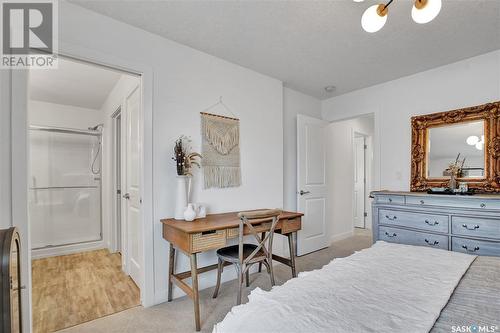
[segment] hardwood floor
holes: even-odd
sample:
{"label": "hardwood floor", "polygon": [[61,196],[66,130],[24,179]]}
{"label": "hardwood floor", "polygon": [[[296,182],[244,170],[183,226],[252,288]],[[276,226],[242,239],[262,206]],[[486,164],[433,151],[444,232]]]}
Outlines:
{"label": "hardwood floor", "polygon": [[82,253],[32,260],[33,329],[35,333],[51,332],[86,322],[136,306],[140,304],[140,293],[138,288],[130,278],[121,271],[121,254],[112,254],[107,250],[99,250]]}

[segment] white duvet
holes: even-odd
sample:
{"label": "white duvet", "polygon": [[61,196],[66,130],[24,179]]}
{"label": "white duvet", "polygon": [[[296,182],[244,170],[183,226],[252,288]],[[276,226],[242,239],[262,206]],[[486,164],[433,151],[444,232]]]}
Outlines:
{"label": "white duvet", "polygon": [[223,320],[214,326],[213,333],[262,332],[312,332],[429,332],[464,274],[476,256],[429,248],[386,243],[380,241],[368,249],[363,250],[348,257],[334,260],[319,270],[302,273],[296,278],[267,292],[257,288],[250,294],[248,303],[233,307]]}

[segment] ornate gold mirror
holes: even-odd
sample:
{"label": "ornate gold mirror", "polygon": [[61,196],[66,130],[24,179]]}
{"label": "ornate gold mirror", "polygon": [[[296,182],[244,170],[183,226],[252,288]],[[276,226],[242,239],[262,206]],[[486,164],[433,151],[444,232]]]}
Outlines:
{"label": "ornate gold mirror", "polygon": [[500,102],[496,102],[473,107],[427,115],[413,117],[411,121],[412,128],[411,169],[411,182],[410,186],[412,191],[425,191],[434,187],[447,187],[452,177],[461,183],[467,183],[469,189],[473,189],[477,192],[500,192]]}

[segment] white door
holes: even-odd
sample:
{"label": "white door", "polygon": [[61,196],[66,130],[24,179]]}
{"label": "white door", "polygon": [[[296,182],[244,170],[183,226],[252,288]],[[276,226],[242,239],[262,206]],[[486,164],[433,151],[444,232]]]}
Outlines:
{"label": "white door", "polygon": [[326,214],[327,187],[326,178],[326,130],[328,123],[322,120],[302,115],[297,115],[297,157],[298,161],[297,172],[297,205],[298,211],[305,214],[302,223],[302,230],[299,231],[297,237],[297,255],[303,255],[329,246],[329,238],[327,233]]}
{"label": "white door", "polygon": [[354,138],[353,142],[354,158],[354,188],[353,205],[354,227],[365,228],[365,185],[366,181],[365,170],[365,139],[362,135]]}
{"label": "white door", "polygon": [[124,192],[123,196],[124,200],[124,210],[126,245],[125,262],[126,270],[137,285],[141,287],[142,248],[140,242],[142,238],[141,231],[141,186],[140,182],[141,168],[141,119],[140,112],[141,98],[139,86],[126,98],[125,105],[126,120],[125,151],[125,177]]}

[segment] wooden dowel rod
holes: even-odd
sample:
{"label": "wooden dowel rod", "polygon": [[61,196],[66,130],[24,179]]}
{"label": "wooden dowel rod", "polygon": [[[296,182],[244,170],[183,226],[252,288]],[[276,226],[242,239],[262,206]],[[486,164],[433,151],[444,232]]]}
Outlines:
{"label": "wooden dowel rod", "polygon": [[205,115],[216,117],[232,120],[238,121],[241,119],[229,117],[215,114],[208,113],[204,112],[200,112],[200,114]]}

